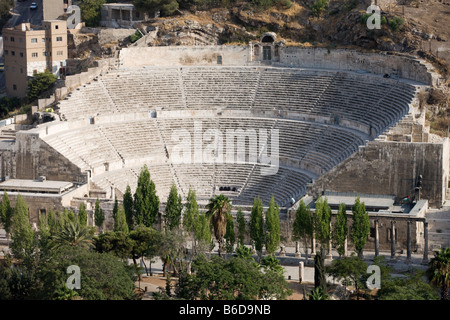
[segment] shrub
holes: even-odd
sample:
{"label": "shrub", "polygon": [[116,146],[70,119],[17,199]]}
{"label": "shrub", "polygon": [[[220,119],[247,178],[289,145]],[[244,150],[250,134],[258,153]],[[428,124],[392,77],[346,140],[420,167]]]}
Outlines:
{"label": "shrub", "polygon": [[129,36],[129,38],[131,42],[132,43],[133,43],[140,39],[141,37],[142,39],[142,35],[140,31],[139,30],[135,30],[137,31],[133,34]]}
{"label": "shrub", "polygon": [[311,7],[312,12],[315,16],[319,17],[326,8],[328,5],[328,0],[316,0]]}
{"label": "shrub", "polygon": [[389,19],[388,24],[391,29],[395,32],[396,32],[402,29],[404,25],[405,22],[403,18],[399,17],[395,17],[391,19]]}

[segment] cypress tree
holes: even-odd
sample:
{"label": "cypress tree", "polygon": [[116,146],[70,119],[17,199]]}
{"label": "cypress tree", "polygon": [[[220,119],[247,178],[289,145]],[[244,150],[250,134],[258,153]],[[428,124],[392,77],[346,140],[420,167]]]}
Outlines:
{"label": "cypress tree", "polygon": [[114,231],[117,232],[123,232],[127,234],[128,234],[129,230],[128,225],[126,221],[125,211],[123,205],[119,205],[121,206],[118,206],[116,217],[114,221]]}
{"label": "cypress tree", "polygon": [[176,186],[172,184],[166,205],[165,212],[165,225],[168,230],[172,230],[176,228],[180,225],[181,221],[182,211],[182,205],[181,198],[178,194]]}
{"label": "cypress tree", "polygon": [[370,222],[368,214],[366,210],[364,202],[361,202],[359,197],[357,197],[354,204],[352,208],[353,217],[353,222],[351,228],[351,239],[355,246],[356,251],[358,255],[361,259],[363,256],[363,249],[366,243],[368,236],[370,232]]}
{"label": "cypress tree", "polygon": [[103,211],[100,205],[99,199],[97,199],[95,204],[94,215],[95,225],[101,230],[103,225],[104,219],[105,221],[105,216]]}
{"label": "cypress tree", "polygon": [[264,233],[263,205],[261,200],[258,196],[254,200],[250,218],[250,236],[255,246],[256,251],[261,258],[263,246],[265,242]]}
{"label": "cypress tree", "polygon": [[86,226],[87,224],[87,214],[84,203],[82,202],[81,201],[79,209],[78,218],[80,225]]}
{"label": "cypress tree", "polygon": [[231,213],[228,213],[227,218],[226,232],[224,237],[225,241],[225,249],[227,253],[231,253],[234,251],[234,247],[236,240],[236,238],[234,230],[234,222],[233,217]]}
{"label": "cypress tree", "polygon": [[295,219],[293,225],[293,235],[295,240],[299,240],[303,239],[305,247],[306,258],[308,258],[308,240],[312,237],[313,233],[313,225],[311,212],[309,207],[306,206],[303,200],[300,200],[300,203],[296,213]]}
{"label": "cypress tree", "polygon": [[146,165],[141,169],[141,171],[138,180],[136,191],[134,195],[134,204],[133,202],[135,222],[137,226],[142,224],[147,227],[151,227],[155,221],[159,210],[159,198],[156,193],[155,183],[150,179],[150,174]]}
{"label": "cypress tree", "polygon": [[339,206],[338,213],[336,217],[336,220],[333,231],[333,238],[335,246],[337,249],[339,255],[342,256],[345,254],[345,243],[348,233],[347,219],[346,212],[346,206],[343,202]]}
{"label": "cypress tree", "polygon": [[238,210],[236,216],[237,223],[238,237],[238,245],[244,245],[245,237],[247,231],[245,219],[244,215],[240,207]]}
{"label": "cypress tree", "polygon": [[28,206],[24,198],[19,194],[17,198],[12,218],[11,242],[11,251],[14,257],[20,260],[22,260],[28,257],[33,253],[35,244],[35,235],[29,220]]}
{"label": "cypress tree", "polygon": [[131,191],[131,189],[129,185],[127,185],[126,190],[123,197],[123,203],[126,220],[130,231],[134,229],[134,222],[133,201],[133,197]]}
{"label": "cypress tree", "polygon": [[275,204],[274,197],[272,196],[268,209],[266,213],[266,218],[265,222],[266,230],[265,241],[266,249],[268,254],[274,254],[280,243],[280,225],[279,212],[279,208],[278,204]]}

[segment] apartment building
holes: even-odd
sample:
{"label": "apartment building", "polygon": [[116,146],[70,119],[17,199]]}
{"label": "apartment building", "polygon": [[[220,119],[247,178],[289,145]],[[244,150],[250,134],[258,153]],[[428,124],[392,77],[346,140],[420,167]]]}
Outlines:
{"label": "apartment building", "polygon": [[66,59],[68,58],[67,37],[67,25],[66,21],[58,20],[43,21],[41,26],[37,27],[31,27],[30,23],[23,23],[12,28],[3,28],[5,73],[6,92],[10,96],[25,97],[27,89],[27,82],[30,77],[37,73],[43,72],[46,70],[50,71],[57,76],[64,74]]}

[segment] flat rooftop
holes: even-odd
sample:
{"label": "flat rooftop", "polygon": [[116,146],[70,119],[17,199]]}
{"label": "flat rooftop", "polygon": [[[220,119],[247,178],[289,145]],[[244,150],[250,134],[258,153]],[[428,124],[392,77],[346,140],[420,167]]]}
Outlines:
{"label": "flat rooftop", "polygon": [[60,194],[74,187],[72,182],[62,181],[38,180],[16,179],[8,179],[0,184],[0,190],[10,192],[26,192],[47,193]]}

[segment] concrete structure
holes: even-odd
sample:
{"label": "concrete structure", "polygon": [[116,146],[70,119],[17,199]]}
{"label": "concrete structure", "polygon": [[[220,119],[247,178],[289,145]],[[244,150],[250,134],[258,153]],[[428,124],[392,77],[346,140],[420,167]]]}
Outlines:
{"label": "concrete structure", "polygon": [[147,14],[136,9],[133,4],[129,3],[107,3],[102,6],[101,13],[101,18],[100,25],[104,27],[114,28],[125,27],[134,27],[135,24],[148,20],[148,16]]}
{"label": "concrete structure", "polygon": [[67,29],[65,21],[53,20],[49,21],[43,21],[42,27],[32,28],[29,23],[23,23],[13,28],[7,28],[3,29],[5,66],[5,78],[7,94],[11,96],[24,97],[26,94],[28,78],[37,73],[43,72],[47,70],[59,77],[64,71],[65,62],[68,56],[67,41]]}
{"label": "concrete structure", "polygon": [[66,181],[51,181],[41,177],[42,178],[37,180],[21,179],[10,179],[0,183],[0,192],[7,192],[12,204],[13,208],[19,194],[26,200],[29,210],[30,222],[34,225],[38,225],[40,215],[48,213],[50,209],[56,211],[62,211],[65,207],[69,207],[73,198],[76,197],[82,197],[87,191],[87,185],[74,185],[73,183]]}

